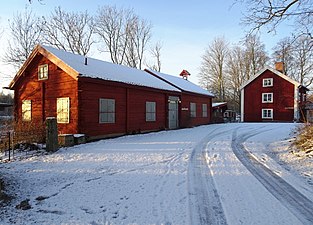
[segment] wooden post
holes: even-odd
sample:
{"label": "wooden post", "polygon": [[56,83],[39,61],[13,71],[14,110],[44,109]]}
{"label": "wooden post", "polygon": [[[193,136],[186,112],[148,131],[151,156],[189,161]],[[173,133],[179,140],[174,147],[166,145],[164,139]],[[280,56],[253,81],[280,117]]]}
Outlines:
{"label": "wooden post", "polygon": [[49,152],[53,152],[57,150],[58,150],[59,146],[58,145],[58,135],[57,122],[56,118],[52,117],[50,117],[46,119],[46,150]]}

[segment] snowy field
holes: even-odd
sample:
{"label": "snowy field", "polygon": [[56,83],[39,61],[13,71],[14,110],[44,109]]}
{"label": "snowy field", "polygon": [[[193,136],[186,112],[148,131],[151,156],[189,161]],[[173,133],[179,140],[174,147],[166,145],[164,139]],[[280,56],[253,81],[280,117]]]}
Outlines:
{"label": "snowy field", "polygon": [[[53,154],[31,157],[13,162],[0,164],[1,175],[8,184],[7,193],[15,197],[9,205],[1,207],[0,224],[89,224],[93,225],[126,224],[162,224],[166,225],[199,224],[227,224],[231,225],[272,224],[313,224],[313,158],[303,158],[289,154],[291,141],[297,124],[252,124],[239,123],[231,124],[210,125],[193,128],[129,136],[95,142],[68,148],[64,148]],[[28,198],[32,209],[26,210],[16,209],[15,205]]]}

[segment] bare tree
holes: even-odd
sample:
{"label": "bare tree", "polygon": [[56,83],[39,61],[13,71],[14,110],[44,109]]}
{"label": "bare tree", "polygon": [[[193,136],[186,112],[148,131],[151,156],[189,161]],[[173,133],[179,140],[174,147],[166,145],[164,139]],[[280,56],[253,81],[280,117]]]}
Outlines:
{"label": "bare tree", "polygon": [[89,15],[87,11],[83,12],[75,13],[70,13],[65,11],[60,8],[62,7],[57,7],[51,15],[51,16],[47,18],[43,17],[42,27],[44,40],[42,41],[45,43],[54,46],[54,47],[82,55],[87,55],[91,47],[94,42],[93,38],[94,28],[94,23],[93,18]]}
{"label": "bare tree", "polygon": [[214,39],[207,49],[202,57],[202,61],[199,78],[200,78],[200,85],[209,90],[213,92],[216,96],[217,101],[226,101],[226,88],[227,84],[225,67],[226,57],[229,51],[228,47],[228,43],[226,41],[224,37],[219,37]]}
{"label": "bare tree", "polygon": [[95,31],[99,36],[101,41],[103,41],[104,45],[100,50],[100,51],[109,53],[111,58],[112,62],[117,64],[121,64],[123,63],[126,52],[127,43],[129,38],[127,30],[131,29],[130,28],[129,22],[133,16],[131,10],[118,9],[114,6],[104,6],[99,8],[97,13],[95,27]]}
{"label": "bare tree", "polygon": [[13,65],[17,70],[23,64],[30,54],[35,45],[40,42],[41,33],[41,29],[40,25],[39,18],[34,15],[31,10],[28,10],[27,7],[23,13],[16,13],[11,21],[9,21],[10,34],[10,38],[8,42],[8,46],[4,55],[3,60],[6,63]]}
{"label": "bare tree", "polygon": [[313,51],[312,41],[311,37],[307,36],[308,35],[304,35],[300,37],[299,37],[294,44],[294,49],[293,54],[295,61],[294,66],[295,64],[295,70],[293,76],[294,79],[298,81],[301,85],[307,86],[311,85],[313,82]]}
{"label": "bare tree", "polygon": [[147,64],[148,67],[153,70],[160,72],[161,70],[161,52],[162,46],[161,42],[157,42],[150,50],[150,52],[155,61],[155,63],[151,65],[152,64]]}
{"label": "bare tree", "polygon": [[265,26],[267,26],[270,32],[275,31],[278,25],[283,22],[293,19],[295,25],[305,27],[309,29],[313,28],[312,27],[313,7],[313,0],[286,0],[282,1],[272,0],[241,0],[246,2],[247,8],[247,14],[242,21],[252,27],[252,30],[257,30]]}
{"label": "bare tree", "polygon": [[130,28],[132,28],[128,30],[130,38],[129,38],[127,43],[126,60],[126,64],[129,66],[134,67],[140,69],[142,69],[142,67],[144,59],[144,54],[146,50],[146,47],[149,42],[151,38],[151,27],[152,27],[151,23],[150,23],[145,20],[139,18],[139,17],[135,16],[132,22]]}
{"label": "bare tree", "polygon": [[273,64],[277,62],[281,62],[284,64],[283,73],[287,75],[291,75],[294,74],[294,69],[296,62],[293,54],[294,48],[293,43],[295,42],[290,38],[288,37],[281,40],[275,45],[273,49],[272,60],[274,61]]}
{"label": "bare tree", "polygon": [[109,52],[112,62],[118,64],[122,64],[141,69],[142,65],[143,65],[146,48],[151,38],[151,24],[145,20],[139,18],[132,10],[120,9],[114,6],[104,6],[98,9],[98,13],[96,17],[96,23],[95,30],[102,42],[103,40],[104,45],[100,50],[103,52]]}
{"label": "bare tree", "polygon": [[243,42],[243,46],[245,50],[245,62],[246,66],[245,70],[246,74],[246,79],[248,80],[249,79],[256,74],[259,70],[263,68],[268,60],[269,59],[265,51],[265,46],[262,42],[261,44],[260,38],[256,35],[251,34],[247,36],[246,37]]}
{"label": "bare tree", "polygon": [[313,49],[311,37],[307,35],[301,35],[295,39],[293,38],[285,38],[278,42],[274,48],[273,59],[276,61],[280,61],[284,63],[284,73],[300,83],[305,86],[311,85],[313,81],[313,54],[312,47]]}
{"label": "bare tree", "polygon": [[235,46],[230,49],[230,50],[228,54],[227,61],[227,68],[228,90],[228,98],[230,107],[239,112],[240,108],[240,96],[241,92],[240,88],[241,86],[247,78],[246,75],[246,64],[245,60],[246,56],[245,55],[246,53],[242,46]]}

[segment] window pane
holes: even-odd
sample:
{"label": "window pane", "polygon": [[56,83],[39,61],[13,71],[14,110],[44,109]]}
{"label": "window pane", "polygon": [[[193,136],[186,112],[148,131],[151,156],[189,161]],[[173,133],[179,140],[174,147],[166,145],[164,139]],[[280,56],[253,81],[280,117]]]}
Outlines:
{"label": "window pane", "polygon": [[60,123],[69,123],[69,98],[58,98],[57,101],[57,122]]}
{"label": "window pane", "polygon": [[190,116],[192,117],[196,117],[196,103],[190,103]]}
{"label": "window pane", "polygon": [[39,80],[43,79],[47,79],[48,77],[48,64],[44,64],[46,65],[42,65],[38,67],[38,78]]}
{"label": "window pane", "polygon": [[115,123],[115,99],[99,99],[99,122],[102,123]]}
{"label": "window pane", "polygon": [[26,100],[22,101],[22,120],[25,121],[31,121],[31,100]]}
{"label": "window pane", "polygon": [[207,117],[207,104],[202,104],[202,115],[203,117]]}
{"label": "window pane", "polygon": [[156,102],[146,102],[146,121],[155,121],[156,119]]}

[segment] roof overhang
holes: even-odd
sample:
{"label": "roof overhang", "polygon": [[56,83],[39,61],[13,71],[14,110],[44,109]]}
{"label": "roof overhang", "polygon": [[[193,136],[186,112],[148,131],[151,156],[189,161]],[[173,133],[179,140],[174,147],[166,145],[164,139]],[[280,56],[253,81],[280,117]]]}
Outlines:
{"label": "roof overhang", "polygon": [[78,77],[79,73],[75,70],[66,64],[61,60],[53,54],[40,45],[36,45],[35,47],[27,59],[24,63],[8,86],[8,89],[14,90],[14,86],[15,86],[17,82],[24,73],[27,68],[31,63],[36,56],[40,54],[42,55],[49,60],[68,74],[76,80],[78,79]]}

